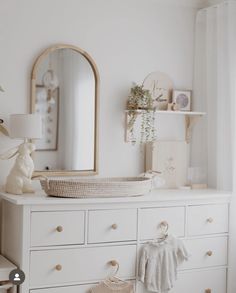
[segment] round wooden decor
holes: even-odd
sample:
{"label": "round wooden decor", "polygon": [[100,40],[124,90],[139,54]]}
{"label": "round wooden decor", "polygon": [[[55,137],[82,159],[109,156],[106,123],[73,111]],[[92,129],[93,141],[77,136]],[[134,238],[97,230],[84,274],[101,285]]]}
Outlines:
{"label": "round wooden decor", "polygon": [[171,101],[172,94],[173,88],[173,83],[171,79],[167,74],[160,72],[152,72],[144,79],[143,84],[144,88],[149,90],[151,93],[153,100],[154,109],[157,110],[167,110],[168,105]]}

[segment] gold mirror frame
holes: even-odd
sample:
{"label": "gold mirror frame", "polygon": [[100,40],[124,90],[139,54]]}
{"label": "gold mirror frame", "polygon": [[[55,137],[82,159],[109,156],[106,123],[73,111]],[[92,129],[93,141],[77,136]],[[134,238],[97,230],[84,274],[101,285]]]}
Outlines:
{"label": "gold mirror frame", "polygon": [[85,51],[76,46],[64,44],[60,44],[49,47],[45,50],[39,55],[34,64],[31,75],[31,85],[30,112],[33,113],[35,112],[36,90],[36,75],[38,67],[43,59],[49,54],[54,51],[60,49],[71,49],[79,53],[84,56],[91,66],[94,74],[95,80],[95,133],[94,164],[94,169],[86,171],[82,170],[83,171],[75,170],[65,170],[40,171],[36,170],[34,173],[34,176],[75,176],[85,176],[94,175],[98,174],[98,136],[99,126],[98,128],[99,120],[99,99],[100,79],[98,69],[94,61],[89,54]]}

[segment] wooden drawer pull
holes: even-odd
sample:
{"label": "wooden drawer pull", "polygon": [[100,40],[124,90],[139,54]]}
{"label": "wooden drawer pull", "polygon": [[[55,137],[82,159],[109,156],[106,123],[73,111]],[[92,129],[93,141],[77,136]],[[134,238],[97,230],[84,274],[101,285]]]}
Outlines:
{"label": "wooden drawer pull", "polygon": [[62,266],[59,264],[55,266],[55,268],[57,271],[61,271],[62,270]]}
{"label": "wooden drawer pull", "polygon": [[166,227],[168,226],[168,222],[167,221],[164,221],[160,222],[159,226],[161,227],[165,226],[163,227]]}
{"label": "wooden drawer pull", "polygon": [[161,229],[162,233],[167,234],[169,227],[169,225],[167,221],[164,221],[160,222],[161,223],[157,226]]}
{"label": "wooden drawer pull", "polygon": [[111,224],[113,225],[111,226],[113,230],[116,230],[118,227],[118,225],[114,223],[115,224]]}
{"label": "wooden drawer pull", "polygon": [[116,260],[112,260],[108,263],[112,265],[110,266],[116,267],[114,266],[119,266],[119,264]]}
{"label": "wooden drawer pull", "polygon": [[119,262],[115,260],[111,260],[109,263],[112,267],[116,267],[116,270],[114,274],[115,275],[118,273],[119,269]]}
{"label": "wooden drawer pull", "polygon": [[208,251],[206,254],[209,256],[212,256],[213,254],[213,252],[212,251]]}
{"label": "wooden drawer pull", "polygon": [[56,230],[58,231],[56,232],[62,232],[63,231],[63,227],[61,226],[57,226]]}
{"label": "wooden drawer pull", "polygon": [[213,223],[214,219],[210,217],[210,218],[207,219],[208,224],[209,223]]}
{"label": "wooden drawer pull", "polygon": [[205,290],[205,293],[212,293],[212,290],[208,288],[208,289]]}

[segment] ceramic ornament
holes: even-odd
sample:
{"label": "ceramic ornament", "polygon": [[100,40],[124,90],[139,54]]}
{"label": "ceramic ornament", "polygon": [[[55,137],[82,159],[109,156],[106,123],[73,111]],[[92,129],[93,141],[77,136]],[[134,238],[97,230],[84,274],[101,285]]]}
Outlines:
{"label": "ceramic ornament", "polygon": [[13,194],[20,195],[24,193],[33,193],[34,191],[32,185],[32,180],[31,180],[34,169],[34,163],[31,157],[31,153],[35,150],[35,144],[26,142],[0,156],[1,159],[8,159],[12,158],[17,155],[17,157],[12,169],[7,177],[5,188],[6,192]]}

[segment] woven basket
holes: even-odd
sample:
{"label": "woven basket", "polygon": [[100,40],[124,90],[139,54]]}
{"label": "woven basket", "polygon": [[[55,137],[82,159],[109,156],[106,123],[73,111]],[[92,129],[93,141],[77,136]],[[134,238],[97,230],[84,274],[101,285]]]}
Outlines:
{"label": "woven basket", "polygon": [[110,178],[88,179],[51,179],[45,178],[45,180],[40,180],[43,189],[47,195],[52,196],[59,197],[82,198],[109,197],[117,197],[140,196],[149,193],[151,190],[152,185],[152,181],[150,178],[138,177],[129,177],[127,178]]}

